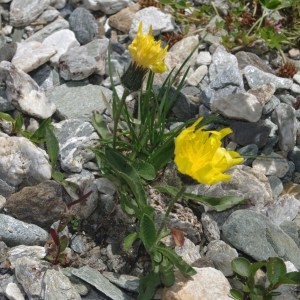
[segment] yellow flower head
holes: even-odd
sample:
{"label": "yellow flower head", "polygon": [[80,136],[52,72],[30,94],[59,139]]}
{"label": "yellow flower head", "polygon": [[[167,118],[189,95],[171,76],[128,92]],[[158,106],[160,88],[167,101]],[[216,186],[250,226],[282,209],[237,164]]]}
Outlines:
{"label": "yellow flower head", "polygon": [[165,48],[161,48],[161,41],[155,41],[152,34],[152,26],[150,26],[149,33],[145,35],[142,29],[142,22],[140,22],[137,34],[136,36],[128,48],[130,54],[135,64],[139,67],[152,70],[155,73],[162,73],[166,71],[167,67],[164,61],[167,51],[167,45]]}
{"label": "yellow flower head", "polygon": [[225,128],[219,131],[206,131],[204,127],[196,128],[197,124],[204,118],[199,118],[195,123],[181,132],[175,140],[175,163],[178,169],[182,174],[189,175],[200,183],[207,184],[214,184],[221,181],[227,181],[231,179],[231,175],[222,173],[228,169],[235,165],[242,163],[244,159],[240,157],[239,153],[232,151],[228,151],[222,147],[222,143],[221,140],[233,131],[229,128]]}

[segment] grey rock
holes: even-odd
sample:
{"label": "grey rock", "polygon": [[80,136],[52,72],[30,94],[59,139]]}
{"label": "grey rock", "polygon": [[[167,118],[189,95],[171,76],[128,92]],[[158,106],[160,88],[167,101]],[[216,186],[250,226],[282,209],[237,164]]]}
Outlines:
{"label": "grey rock", "polygon": [[244,160],[243,164],[247,166],[251,166],[254,159],[257,156],[258,152],[258,146],[255,144],[249,144],[243,147],[238,149],[238,153],[239,153],[243,156],[245,160]]}
{"label": "grey rock", "polygon": [[289,169],[289,167],[287,159],[276,153],[272,153],[267,157],[263,157],[265,156],[258,157],[254,160],[252,165],[253,169],[266,175],[272,175],[276,176],[280,178],[285,176]]}
{"label": "grey rock", "polygon": [[7,256],[10,262],[12,267],[15,267],[16,260],[22,257],[26,257],[34,259],[40,259],[42,260],[46,255],[46,251],[45,247],[39,246],[32,246],[20,245],[10,248],[8,251]]}
{"label": "grey rock", "polygon": [[231,261],[237,257],[238,257],[238,253],[235,249],[231,247],[223,241],[219,240],[214,240],[209,243],[207,247],[206,257],[207,257],[212,260],[216,268],[221,271],[226,276],[231,276],[233,275],[233,271],[231,265]]}
{"label": "grey rock", "polygon": [[278,77],[272,74],[264,72],[257,68],[253,66],[247,65],[243,70],[244,73],[248,83],[251,88],[253,88],[261,86],[265,84],[273,83],[277,90],[278,89],[291,89],[293,82],[291,79],[284,78]]}
{"label": "grey rock", "polygon": [[53,47],[45,45],[39,42],[35,41],[23,43],[17,43],[17,49],[16,53],[12,59],[12,63],[16,66],[15,67],[27,73],[37,68],[47,62],[56,52],[56,51]]}
{"label": "grey rock", "polygon": [[35,225],[29,224],[18,220],[14,218],[4,214],[0,214],[0,224],[1,240],[6,243],[10,247],[21,245],[29,245],[27,246],[36,245],[44,245],[48,237],[48,233],[43,229]]}
{"label": "grey rock", "polygon": [[21,300],[25,299],[22,292],[21,291],[17,284],[12,282],[7,284],[5,291],[5,297],[6,295],[8,299],[15,300]]}
{"label": "grey rock", "polygon": [[60,17],[53,22],[52,22],[44,27],[40,30],[35,33],[31,36],[26,39],[26,42],[33,41],[43,42],[45,38],[46,38],[55,32],[59,31],[63,29],[68,29],[69,27],[69,23],[64,18]]}
{"label": "grey rock", "polygon": [[40,89],[45,91],[56,86],[60,84],[60,80],[58,72],[47,64],[46,64],[33,71],[29,74],[36,82],[39,85]]}
{"label": "grey rock", "polygon": [[272,115],[272,121],[278,126],[279,146],[281,150],[285,151],[289,151],[293,150],[296,143],[297,123],[295,113],[295,109],[289,105],[288,105],[284,103],[280,103],[275,109]]}
{"label": "grey rock", "polygon": [[[92,112],[95,110],[99,111],[99,113],[103,113],[107,107],[107,103],[109,103],[112,97],[112,91],[104,87],[83,83],[77,82],[79,83],[70,83],[61,85],[54,88],[46,92],[48,98],[55,103],[59,112],[63,117],[68,119],[77,118],[82,120],[89,121],[92,115]],[[76,105],[76,104],[80,103],[80,106]]]}
{"label": "grey rock", "polygon": [[51,0],[51,5],[54,7],[58,9],[62,9],[66,6],[67,0]]}
{"label": "grey rock", "polygon": [[277,256],[285,260],[290,260],[298,269],[300,266],[300,250],[291,237],[289,236],[276,225],[270,221],[267,217],[254,211],[245,209],[246,210],[239,210],[232,213],[222,226],[222,232],[224,237],[232,246],[250,256],[256,260],[265,260],[273,256]]}
{"label": "grey rock", "polygon": [[184,238],[184,242],[182,246],[175,246],[174,250],[178,255],[182,257],[184,261],[185,261],[189,264],[192,264],[201,258],[200,251],[200,246],[195,244],[187,238]]}
{"label": "grey rock", "polygon": [[269,180],[272,191],[273,197],[273,199],[278,199],[279,195],[282,193],[283,189],[283,185],[282,181],[276,176],[273,175],[269,176],[268,175],[268,180]]}
{"label": "grey rock", "polygon": [[[60,219],[61,215],[66,210],[66,205],[62,198],[62,188],[60,184],[55,181],[47,180],[35,186],[31,186],[25,187],[18,192],[10,196],[7,200],[5,207],[8,213],[19,220],[37,225],[49,231],[50,226],[56,221]],[[30,206],[31,210],[27,210]]]}
{"label": "grey rock", "polygon": [[97,11],[99,10],[108,15],[114,14],[121,10],[129,5],[129,0],[83,0],[83,3],[84,7],[88,9],[93,11]]}
{"label": "grey rock", "polygon": [[80,47],[74,47],[64,54],[60,56],[59,63],[60,76],[66,80],[81,80],[86,78],[90,76],[91,74],[96,73],[100,75],[105,75],[105,58],[108,47],[108,39],[96,39],[87,44]]}
{"label": "grey rock", "polygon": [[284,221],[279,225],[281,229],[293,239],[298,246],[299,248],[300,246],[300,242],[299,235],[298,230],[299,232],[299,228],[296,223],[297,222],[291,221]]}
{"label": "grey rock", "polygon": [[263,106],[262,105],[255,96],[249,93],[236,93],[228,96],[214,99],[211,104],[211,110],[220,114],[228,118],[250,121],[248,122],[257,122],[261,118]]}
{"label": "grey rock", "polygon": [[69,18],[70,29],[75,33],[76,38],[79,42],[82,45],[86,44],[90,42],[97,37],[98,33],[98,25],[95,18],[88,10],[83,7],[77,7],[72,13]]}
{"label": "grey rock", "polygon": [[122,275],[111,272],[104,271],[102,274],[104,276],[111,282],[119,287],[128,291],[137,292],[138,292],[139,282],[139,278],[134,276],[126,275],[127,274]]}
{"label": "grey rock", "polygon": [[103,293],[108,296],[113,300],[127,300],[131,299],[131,298],[118,288],[114,285],[105,277],[99,272],[98,271],[87,266],[85,266],[78,269],[73,270],[72,273],[74,275],[90,284]]}
{"label": "grey rock", "polygon": [[10,24],[16,27],[20,27],[25,26],[29,24],[37,18],[50,4],[50,0],[13,0],[10,7]]}
{"label": "grey rock", "polygon": [[295,171],[300,172],[300,148],[297,146],[296,146],[290,151],[289,151],[288,155],[288,159],[292,161],[295,165]]}
{"label": "grey rock", "polygon": [[209,242],[215,240],[219,240],[220,238],[220,231],[217,223],[211,217],[208,213],[203,213],[201,216],[201,222],[203,227],[203,231],[206,238]]}
{"label": "grey rock", "polygon": [[41,22],[40,23],[48,24],[55,20],[60,14],[60,12],[53,7],[50,6],[50,7],[41,14],[36,21],[37,23]]}
{"label": "grey rock", "polygon": [[280,103],[280,101],[277,97],[273,95],[269,101],[264,105],[263,110],[263,114],[266,115],[270,114]]}
{"label": "grey rock", "polygon": [[35,183],[50,179],[51,175],[51,167],[48,161],[46,152],[39,148],[27,139],[23,137],[0,137],[0,142],[1,146],[0,151],[0,178],[8,184],[14,186],[16,186],[24,182],[31,183]]}
{"label": "grey rock", "polygon": [[88,249],[87,244],[87,240],[86,236],[85,236],[81,234],[77,234],[71,239],[71,243],[70,248],[77,253],[82,254],[84,254],[87,250]]}
{"label": "grey rock", "polygon": [[68,29],[62,29],[54,32],[43,40],[43,45],[55,49],[56,53],[56,54],[51,57],[50,61],[54,64],[58,64],[60,57],[64,54],[70,49],[74,47],[79,46],[79,43],[76,38],[74,32]]}
{"label": "grey rock", "polygon": [[284,194],[279,197],[278,200],[274,202],[271,206],[267,207],[267,208],[266,212],[269,219],[275,224],[279,225],[284,222],[287,221],[291,221],[295,219],[298,214],[300,205],[300,202],[292,195]]}
{"label": "grey rock", "polygon": [[174,31],[175,27],[174,18],[171,14],[163,12],[163,11],[153,6],[149,6],[136,12],[132,21],[129,33],[130,38],[133,39],[138,31],[138,27],[141,20],[143,23],[143,33],[148,33],[150,25],[152,25],[153,35],[156,36],[163,32],[167,32]]}
{"label": "grey rock", "polygon": [[60,271],[59,271],[48,269],[45,273],[42,284],[43,288],[43,290],[41,294],[41,299],[50,300],[64,299],[69,300],[80,300],[81,298],[79,294],[73,286],[68,278]]}
{"label": "grey rock", "polygon": [[0,79],[5,83],[6,87],[6,95],[8,100],[18,109],[27,114],[38,118],[45,119],[51,116],[55,112],[56,108],[54,103],[46,97],[45,93],[41,90],[39,88],[35,81],[31,77],[21,70],[17,69],[14,65],[6,61],[2,61],[0,64]]}
{"label": "grey rock", "polygon": [[[230,120],[229,125],[233,132],[231,136],[232,140],[233,141],[240,145],[245,146],[249,145],[250,144],[254,144],[259,148],[261,148],[266,145],[268,138],[269,135],[271,130],[269,126],[260,121],[256,122],[244,122],[240,121]],[[247,154],[246,152],[243,153]]]}
{"label": "grey rock", "polygon": [[189,85],[196,86],[201,82],[204,77],[208,72],[208,69],[206,65],[202,65],[198,67],[191,75],[187,76],[186,81]]}
{"label": "grey rock", "polygon": [[265,72],[272,74],[274,74],[274,72],[273,70],[267,62],[262,59],[254,53],[250,52],[240,51],[235,54],[235,55],[238,61],[238,63],[240,70],[243,70],[246,66],[250,65],[255,67]]}
{"label": "grey rock", "polygon": [[11,61],[16,52],[17,48],[17,43],[13,42],[11,43],[5,43],[2,47],[1,45],[0,52],[0,61],[4,61],[3,60],[7,61]]}
{"label": "grey rock", "polygon": [[212,60],[212,57],[209,51],[200,51],[197,56],[196,63],[198,66],[205,65],[210,65]]}
{"label": "grey rock", "polygon": [[86,122],[76,119],[68,119],[55,124],[54,127],[54,131],[59,143],[60,149],[60,160],[62,169],[68,172],[73,172],[77,173],[82,171],[83,164],[89,161],[95,157],[94,153],[87,148],[95,146],[98,140],[98,136],[95,132],[93,127],[90,123]]}

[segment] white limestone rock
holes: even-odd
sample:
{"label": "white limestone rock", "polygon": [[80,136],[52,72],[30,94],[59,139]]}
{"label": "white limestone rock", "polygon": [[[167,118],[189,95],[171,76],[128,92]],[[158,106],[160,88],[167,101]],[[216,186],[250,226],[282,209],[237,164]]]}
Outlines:
{"label": "white limestone rock", "polygon": [[0,64],[0,80],[5,83],[6,89],[6,96],[9,101],[18,109],[23,112],[27,114],[41,119],[45,119],[51,116],[55,112],[56,108],[55,104],[51,101],[48,100],[45,94],[31,77],[21,70],[17,68],[11,63],[7,61],[2,61]]}
{"label": "white limestone rock", "polygon": [[16,137],[0,137],[0,179],[12,186],[17,186],[24,182],[31,184],[34,184],[51,178],[51,166],[48,160],[48,157],[45,151],[39,148],[27,139],[23,137]]}
{"label": "white limestone rock", "polygon": [[17,50],[11,62],[18,68],[27,73],[37,68],[47,62],[56,52],[56,51],[53,47],[45,45],[39,42],[35,41],[30,41],[32,42],[17,43]]}

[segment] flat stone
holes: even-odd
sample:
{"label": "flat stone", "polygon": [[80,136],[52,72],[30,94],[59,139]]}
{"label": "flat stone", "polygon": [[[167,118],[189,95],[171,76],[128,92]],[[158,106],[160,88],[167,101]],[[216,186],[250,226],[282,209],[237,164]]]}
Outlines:
{"label": "flat stone", "polygon": [[26,223],[18,220],[8,215],[0,214],[0,225],[1,239],[7,246],[11,247],[21,245],[26,245],[30,246],[39,245],[43,245],[46,243],[48,236],[48,232],[41,228],[35,225]]}
{"label": "flat stone", "polygon": [[73,269],[72,274],[90,284],[100,291],[113,300],[128,300],[133,299],[127,295],[121,290],[114,285],[105,277],[99,272],[98,271],[87,266],[85,266],[78,269]]}
{"label": "flat stone", "polygon": [[274,256],[290,261],[299,269],[300,265],[300,250],[292,238],[289,236],[265,216],[252,210],[245,209],[233,212],[225,222],[222,227],[222,232],[225,240],[229,242],[233,247],[243,252],[258,261],[265,260]]}
{"label": "flat stone", "polygon": [[50,0],[13,0],[10,7],[10,24],[13,26],[18,27],[22,27],[28,25],[38,17],[50,4]]}
{"label": "flat stone", "polygon": [[122,9],[128,6],[130,1],[128,0],[84,0],[83,3],[84,7],[88,9],[93,11],[97,11],[99,10],[103,12],[104,14],[111,15],[116,13]]}
{"label": "flat stone", "polygon": [[16,53],[12,59],[12,63],[18,68],[26,73],[27,73],[37,68],[47,62],[56,52],[54,48],[35,41],[23,43],[17,43],[17,49]]}

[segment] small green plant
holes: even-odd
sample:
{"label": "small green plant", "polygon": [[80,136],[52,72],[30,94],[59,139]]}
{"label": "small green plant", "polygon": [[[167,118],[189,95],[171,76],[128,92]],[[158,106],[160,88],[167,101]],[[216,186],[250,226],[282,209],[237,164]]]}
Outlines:
{"label": "small green plant", "polygon": [[64,213],[62,213],[59,221],[57,226],[50,228],[50,237],[46,244],[46,248],[47,254],[45,259],[55,265],[67,266],[71,263],[70,259],[65,251],[69,243],[69,239],[68,235],[64,231],[68,225],[74,226],[77,223],[74,223],[75,218],[73,214],[70,209],[74,205],[79,203],[83,203],[91,195],[92,191],[90,191],[84,194],[78,189],[79,198],[67,204]]}
{"label": "small green plant", "polygon": [[[231,289],[230,293],[232,298],[239,300],[271,300],[275,296],[280,295],[280,292],[275,291],[281,284],[296,285],[300,284],[300,272],[287,272],[285,264],[282,259],[275,257],[270,257],[268,260],[251,263],[247,258],[239,257],[233,260],[231,264],[236,277],[242,284],[242,290],[235,289]],[[267,280],[258,280],[256,276],[258,270],[264,271]]]}

